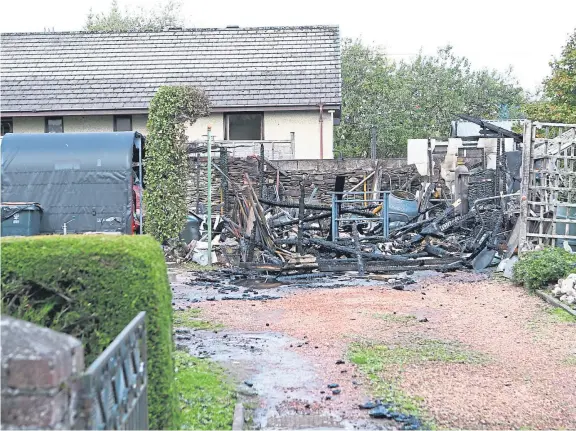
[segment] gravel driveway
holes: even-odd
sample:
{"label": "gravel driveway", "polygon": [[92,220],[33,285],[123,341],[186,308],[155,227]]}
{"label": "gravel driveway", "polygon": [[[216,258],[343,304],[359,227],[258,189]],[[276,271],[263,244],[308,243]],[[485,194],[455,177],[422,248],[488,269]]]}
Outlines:
{"label": "gravel driveway", "polygon": [[[227,330],[248,333],[270,332],[302,341],[285,347],[312,366],[318,376],[318,387],[310,388],[317,396],[314,407],[346,421],[356,422],[368,417],[366,411],[357,409],[357,405],[371,395],[373,387],[358,368],[349,362],[349,348],[359,342],[373,345],[410,347],[411,340],[436,340],[442,343],[458,343],[476,356],[480,355],[486,360],[468,363],[439,360],[421,361],[418,357],[404,363],[392,363],[380,370],[377,379],[388,381],[393,378],[400,390],[410,396],[421,397],[423,410],[441,428],[490,429],[532,428],[541,429],[576,428],[576,323],[559,319],[540,299],[505,281],[488,280],[485,276],[466,273],[454,273],[423,278],[407,292],[389,289],[385,283],[375,286],[346,287],[337,289],[305,289],[290,291],[280,299],[268,301],[212,301],[191,304],[202,309],[202,317],[223,324]],[[342,392],[328,401],[320,391],[326,392],[327,383],[339,383]]]}

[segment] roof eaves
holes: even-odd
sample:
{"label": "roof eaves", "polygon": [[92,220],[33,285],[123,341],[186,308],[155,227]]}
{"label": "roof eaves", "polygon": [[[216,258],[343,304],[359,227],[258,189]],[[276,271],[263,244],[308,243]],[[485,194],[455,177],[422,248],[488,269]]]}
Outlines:
{"label": "roof eaves", "polygon": [[[30,117],[57,116],[92,115],[116,115],[120,114],[131,115],[139,115],[148,113],[148,109],[136,108],[120,108],[116,109],[84,109],[62,110],[48,110],[26,111],[2,110],[3,115],[14,117]],[[217,113],[231,112],[254,111],[268,112],[273,111],[305,111],[316,110],[320,107],[318,103],[313,105],[262,105],[230,106],[220,107],[216,106],[212,108],[212,112]],[[339,103],[322,104],[324,110],[334,109],[339,110],[341,106]]]}

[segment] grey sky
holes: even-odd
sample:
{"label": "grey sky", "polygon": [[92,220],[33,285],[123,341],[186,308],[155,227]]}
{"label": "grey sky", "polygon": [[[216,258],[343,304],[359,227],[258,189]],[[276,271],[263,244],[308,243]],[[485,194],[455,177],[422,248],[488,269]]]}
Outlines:
{"label": "grey sky", "polygon": [[[457,54],[466,55],[477,68],[485,67],[503,70],[512,65],[516,76],[524,87],[530,90],[535,89],[549,72],[548,62],[559,53],[569,34],[576,26],[576,0],[552,0],[531,2],[519,0],[484,0],[476,2],[466,2],[454,0],[338,1],[291,0],[287,1],[263,0],[249,0],[185,1],[183,11],[188,26],[201,27],[223,27],[227,25],[254,26],[266,26],[328,24],[340,25],[342,37],[362,37],[365,41],[381,45],[394,58],[410,57],[422,49],[424,53],[433,53],[437,47],[451,43]],[[2,2],[2,32],[41,31],[46,27],[61,31],[80,29],[90,8],[100,12],[108,7],[111,0],[29,0]],[[156,0],[119,0],[119,4],[151,6]]]}

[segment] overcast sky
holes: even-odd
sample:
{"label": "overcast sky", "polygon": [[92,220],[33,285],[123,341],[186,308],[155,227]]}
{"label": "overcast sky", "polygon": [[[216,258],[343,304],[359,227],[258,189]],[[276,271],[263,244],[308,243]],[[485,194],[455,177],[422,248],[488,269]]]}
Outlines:
{"label": "overcast sky", "polygon": [[[504,70],[511,65],[521,85],[533,91],[549,72],[548,61],[559,54],[569,34],[576,26],[576,0],[482,0],[477,2],[452,0],[382,0],[378,1],[270,0],[184,0],[183,14],[189,27],[223,27],[227,25],[252,26],[276,26],[324,24],[339,25],[343,37],[361,37],[364,41],[381,45],[392,58],[410,57],[422,49],[424,53],[433,53],[440,46],[451,44],[457,54],[468,56],[475,68],[487,67]],[[90,9],[102,11],[108,8],[111,0],[22,0],[3,2],[1,30],[5,32],[19,32],[42,31],[46,27],[59,31],[80,30]],[[121,5],[153,5],[156,0],[118,0]]]}

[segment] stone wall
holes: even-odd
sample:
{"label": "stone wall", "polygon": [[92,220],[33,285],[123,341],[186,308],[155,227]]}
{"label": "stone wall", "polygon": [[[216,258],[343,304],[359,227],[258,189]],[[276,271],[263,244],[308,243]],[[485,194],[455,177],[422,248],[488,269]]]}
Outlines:
{"label": "stone wall", "polygon": [[[377,164],[381,167],[382,173],[381,188],[386,190],[400,187],[416,173],[415,167],[406,166],[406,159],[384,159],[375,161],[368,159],[347,159],[343,160],[291,160],[271,161],[264,164],[264,196],[270,199],[276,199],[277,192],[281,200],[297,200],[300,195],[300,181],[304,180],[306,193],[308,198],[316,187],[315,201],[329,203],[337,175],[343,175],[347,177],[346,191],[351,188],[374,170]],[[228,191],[229,202],[233,202],[234,194],[246,186],[246,173],[251,181],[255,190],[259,193],[260,179],[259,161],[255,158],[228,158],[227,167],[222,159],[215,157],[215,163],[229,176]],[[206,205],[207,187],[207,161],[205,157],[191,157],[191,174],[188,182],[189,208],[195,211],[197,202]],[[224,192],[221,187],[223,175],[217,168],[212,169],[212,196],[213,212],[218,210],[224,201]],[[362,185],[357,190],[362,192]]]}
{"label": "stone wall", "polygon": [[77,415],[80,389],[77,378],[84,369],[84,356],[81,342],[73,337],[6,316],[1,316],[1,344],[2,348],[1,365],[1,429],[74,429],[79,419]]}

